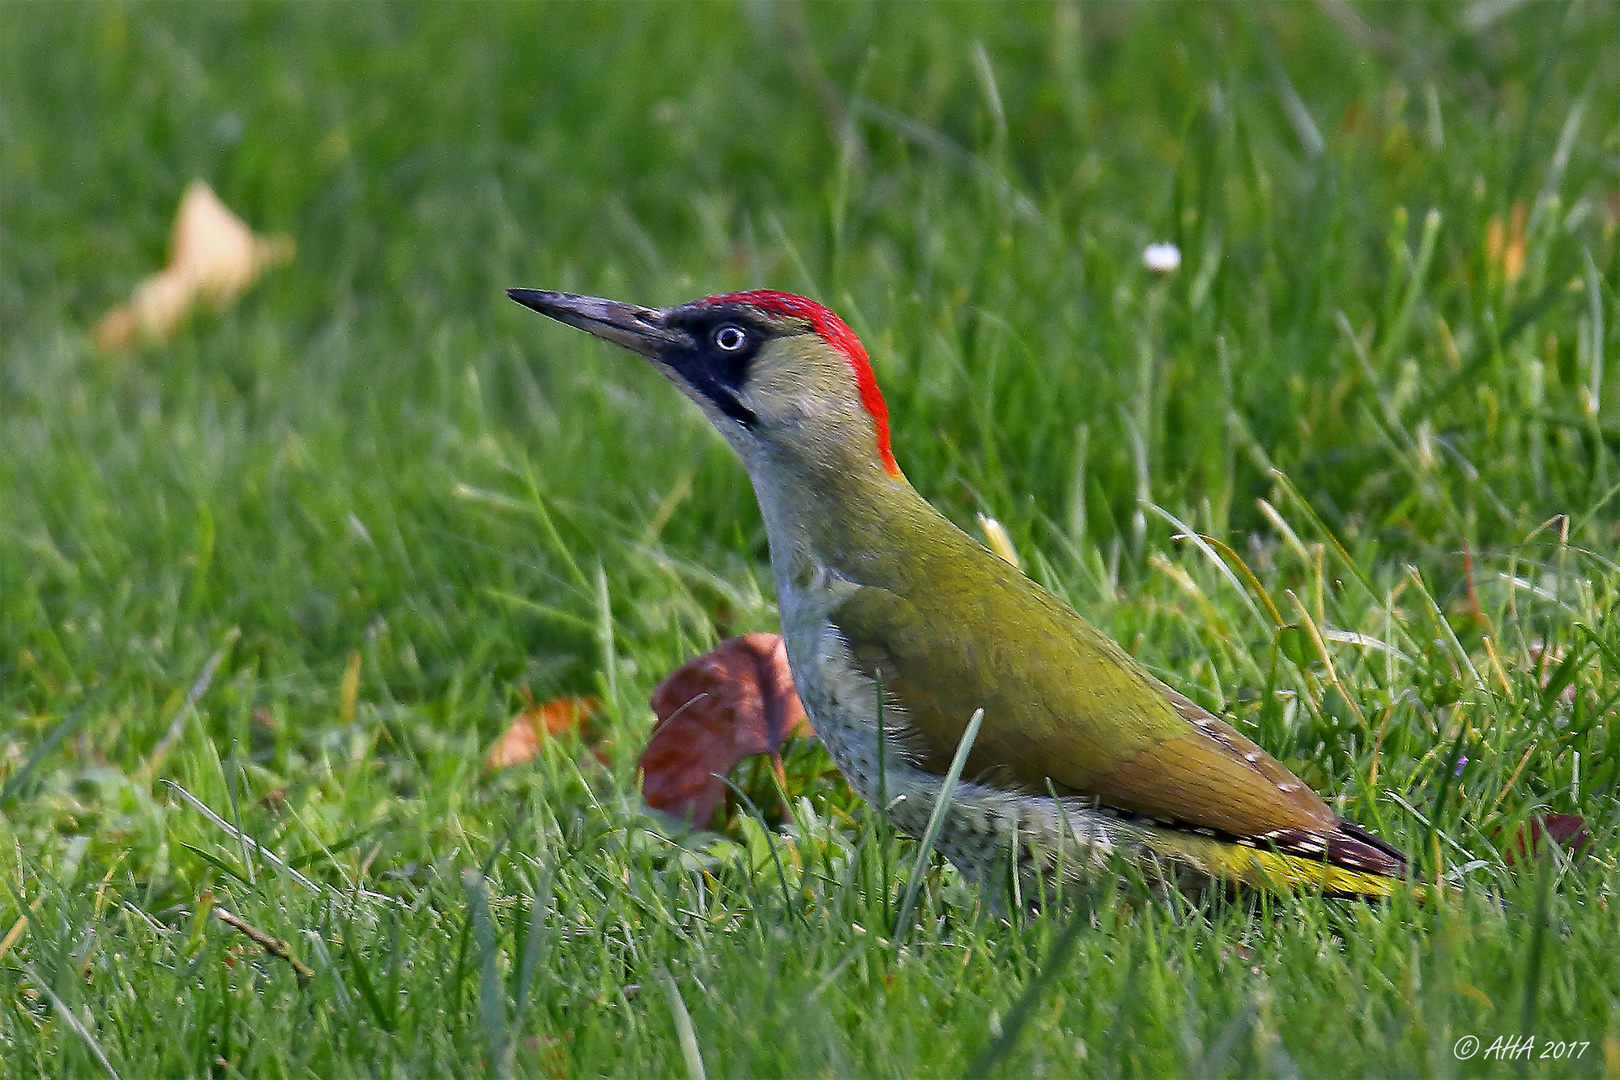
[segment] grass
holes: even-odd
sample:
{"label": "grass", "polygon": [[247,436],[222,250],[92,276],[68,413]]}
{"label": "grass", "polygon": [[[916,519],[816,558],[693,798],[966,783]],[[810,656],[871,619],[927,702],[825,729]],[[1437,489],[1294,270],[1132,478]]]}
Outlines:
{"label": "grass", "polygon": [[[1620,334],[1620,89],[1610,4],[1169,6],[4,5],[0,17],[0,1043],[4,1075],[584,1075],[1615,1075],[1620,1072],[1620,803]],[[806,764],[791,821],[771,835],[744,813],[721,835],[684,831],[641,807],[634,769],[656,680],[724,635],[775,626],[764,536],[745,476],[705,425],[654,373],[504,301],[505,286],[550,286],[661,304],[755,283],[810,293],[842,311],[875,355],[907,475],[953,518],[998,517],[1032,571],[1179,689],[1224,712],[1355,818],[1413,853],[1420,878],[1454,883],[1445,902],[1346,905],[1311,896],[1198,905],[1103,881],[1082,904],[1010,923],[936,859],[903,946],[892,925],[916,850]],[[299,255],[235,307],[135,355],[96,355],[85,331],[161,259],[172,208],[197,176],[261,230],[294,235]],[[485,776],[480,760],[528,691],[601,697],[608,765],[565,738],[530,766]],[[1547,811],[1584,815],[1591,841],[1579,855],[1508,864],[1506,836]],[[1576,1059],[1487,1060],[1494,1038],[1587,1044]],[[1184,254],[1176,274],[1149,274],[1141,249],[1167,239]]]}

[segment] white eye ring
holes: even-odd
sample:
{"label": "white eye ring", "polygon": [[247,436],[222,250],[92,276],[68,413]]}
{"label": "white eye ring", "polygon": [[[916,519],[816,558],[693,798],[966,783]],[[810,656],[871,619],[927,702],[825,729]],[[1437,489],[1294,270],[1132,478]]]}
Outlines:
{"label": "white eye ring", "polygon": [[731,352],[739,350],[743,347],[747,339],[746,333],[740,328],[731,324],[721,325],[714,333],[713,339],[716,346],[724,351]]}

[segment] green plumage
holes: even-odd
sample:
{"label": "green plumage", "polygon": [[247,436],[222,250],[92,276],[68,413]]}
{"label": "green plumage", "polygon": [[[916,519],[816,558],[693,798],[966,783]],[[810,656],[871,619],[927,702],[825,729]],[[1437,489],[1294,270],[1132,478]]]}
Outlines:
{"label": "green plumage", "polygon": [[[904,718],[900,722],[921,765],[942,774],[973,711],[982,706],[986,715],[965,773],[1031,793],[1046,793],[1048,779],[1063,794],[1093,795],[1109,806],[1243,836],[1259,836],[1279,830],[1331,830],[1334,818],[1324,803],[1254,744],[1148,675],[1130,656],[1057,599],[939,515],[903,480],[895,480],[887,494],[888,513],[856,516],[867,528],[846,529],[851,515],[827,515],[825,530],[843,532],[851,557],[834,558],[828,567],[858,587],[828,614],[860,666],[881,682]],[[845,502],[839,494],[823,491],[823,502]]]}
{"label": "green plumage", "polygon": [[[1049,848],[1073,841],[1141,855],[1197,874],[1270,888],[1305,886],[1356,894],[1384,894],[1405,863],[1399,852],[1334,815],[1320,798],[1248,738],[1158,681],[1075,612],[947,521],[906,482],[888,453],[886,414],[861,347],[837,316],[802,298],[763,292],[728,294],[658,311],[586,297],[518,290],[520,302],[646,355],[702,409],[747,465],[767,527],[783,630],[796,685],[819,734],[857,791],[902,795],[890,808],[904,827],[918,832],[969,720],[982,707],[985,716],[940,845],[965,869],[979,870],[1011,836]],[[881,685],[898,752],[892,759],[878,751],[876,687]]]}

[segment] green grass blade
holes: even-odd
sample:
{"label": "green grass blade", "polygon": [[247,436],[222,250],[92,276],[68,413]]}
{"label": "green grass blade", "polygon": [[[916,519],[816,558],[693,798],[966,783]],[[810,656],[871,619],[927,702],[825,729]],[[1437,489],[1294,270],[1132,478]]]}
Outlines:
{"label": "green grass blade", "polygon": [[654,974],[666,997],[676,1029],[681,1053],[685,1064],[688,1080],[706,1080],[706,1071],[691,1018],[675,980],[667,969],[659,967]]}
{"label": "green grass blade", "polygon": [[511,1052],[506,1029],[506,1003],[496,968],[497,945],[490,910],[487,878],[470,868],[462,874],[462,882],[468,898],[474,947],[477,951],[479,976],[478,1017],[485,1036],[487,1070],[490,1075],[503,1078],[510,1075],[512,1067]]}
{"label": "green grass blade", "polygon": [[177,794],[190,806],[233,840],[250,846],[254,853],[270,865],[311,891],[320,892],[319,887],[311,880],[293,868],[276,854],[245,833],[238,830],[177,782],[164,778],[163,784]]}
{"label": "green grass blade", "polygon": [[941,786],[909,876],[895,925],[893,936],[897,950],[901,947],[909,934],[912,917],[924,874],[944,823],[961,774],[983,721],[984,713],[981,707],[975,711],[964,731]]}
{"label": "green grass blade", "polygon": [[19,967],[29,980],[49,1001],[61,1021],[79,1039],[93,1059],[113,1080],[119,1080],[119,1075],[100,1046],[94,1035],[70,1009],[31,965],[24,964]]}
{"label": "green grass blade", "polygon": [[1083,911],[1074,915],[1051,950],[1038,975],[1030,982],[1002,1025],[1002,1032],[964,1074],[967,1078],[988,1076],[1016,1045],[1038,1005],[1059,977],[1065,973],[1081,936],[1090,924],[1089,914]]}
{"label": "green grass blade", "polygon": [[88,708],[88,703],[81,703],[53,727],[49,734],[33,750],[21,768],[11,775],[0,789],[0,808],[9,803],[15,794],[20,792],[38,765],[77,729]]}

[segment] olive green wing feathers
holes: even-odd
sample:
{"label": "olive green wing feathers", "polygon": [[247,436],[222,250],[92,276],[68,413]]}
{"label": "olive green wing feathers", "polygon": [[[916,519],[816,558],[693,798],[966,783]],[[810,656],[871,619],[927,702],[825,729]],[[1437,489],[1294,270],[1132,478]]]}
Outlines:
{"label": "olive green wing feathers", "polygon": [[895,710],[902,743],[921,768],[944,774],[972,712],[982,707],[986,713],[964,775],[1037,794],[1046,794],[1048,781],[1061,793],[1095,797],[1102,806],[1218,833],[1375,874],[1399,875],[1406,861],[1399,851],[1334,815],[1321,798],[1264,750],[1223,721],[1147,674],[1127,653],[1025,577],[998,573],[995,590],[965,605],[946,587],[901,593],[875,586],[860,586],[830,614],[857,665],[880,682]]}
{"label": "olive green wing feathers", "polygon": [[887,696],[904,717],[900,727],[919,766],[943,773],[974,710],[985,709],[983,725],[967,764],[967,773],[1041,794],[1049,781],[1061,792],[1094,796],[1105,806],[1254,839],[1293,832],[1329,835],[1336,818],[1320,798],[1253,742],[1147,674],[1123,650],[1030,580],[964,536],[965,546],[885,585],[860,585],[829,614],[861,669],[881,681]]}

